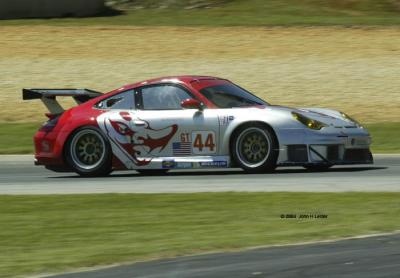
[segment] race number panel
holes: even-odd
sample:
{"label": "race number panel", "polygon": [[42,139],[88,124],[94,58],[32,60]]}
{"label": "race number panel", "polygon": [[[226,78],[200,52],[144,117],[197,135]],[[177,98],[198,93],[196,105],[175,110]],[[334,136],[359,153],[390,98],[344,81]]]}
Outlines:
{"label": "race number panel", "polygon": [[192,150],[194,154],[212,154],[216,153],[216,147],[217,149],[216,141],[215,132],[211,131],[195,131],[193,132],[192,133]]}

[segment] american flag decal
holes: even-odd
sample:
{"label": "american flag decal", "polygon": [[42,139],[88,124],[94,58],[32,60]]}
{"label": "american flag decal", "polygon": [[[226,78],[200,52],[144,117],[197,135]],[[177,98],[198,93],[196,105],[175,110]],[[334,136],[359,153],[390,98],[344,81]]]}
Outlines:
{"label": "american flag decal", "polygon": [[173,155],[175,156],[179,156],[190,155],[191,153],[191,143],[189,142],[176,142],[172,144],[173,150]]}

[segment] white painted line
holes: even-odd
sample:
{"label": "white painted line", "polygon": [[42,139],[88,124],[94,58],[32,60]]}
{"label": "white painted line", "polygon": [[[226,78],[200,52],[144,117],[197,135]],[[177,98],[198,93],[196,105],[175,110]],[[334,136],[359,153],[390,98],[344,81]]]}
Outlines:
{"label": "white painted line", "polygon": [[310,241],[294,243],[284,244],[269,245],[252,247],[246,248],[242,250],[252,250],[268,248],[275,247],[285,247],[296,246],[309,245],[325,243],[333,243],[337,242],[342,241],[357,239],[362,239],[375,237],[388,236],[398,234],[400,234],[400,230],[395,230],[395,231],[383,233],[366,234],[364,235],[354,236],[339,238],[324,240]]}

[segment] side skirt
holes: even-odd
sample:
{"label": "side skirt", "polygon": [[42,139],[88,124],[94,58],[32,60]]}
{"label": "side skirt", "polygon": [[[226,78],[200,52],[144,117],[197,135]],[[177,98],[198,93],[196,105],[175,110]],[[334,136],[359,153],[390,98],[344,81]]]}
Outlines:
{"label": "side skirt", "polygon": [[147,160],[152,160],[149,164],[145,166],[133,166],[132,170],[141,169],[196,169],[219,168],[227,168],[231,167],[231,162],[229,156],[192,156],[190,157],[166,157],[148,158],[144,157],[137,159],[142,161]]}

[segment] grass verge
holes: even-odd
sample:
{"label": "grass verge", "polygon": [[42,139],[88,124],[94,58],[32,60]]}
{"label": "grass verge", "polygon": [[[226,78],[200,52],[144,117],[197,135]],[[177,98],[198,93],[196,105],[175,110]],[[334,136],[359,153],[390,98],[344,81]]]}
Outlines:
{"label": "grass verge", "polygon": [[104,16],[88,18],[37,19],[23,20],[11,20],[1,21],[1,25],[61,25],[65,26],[88,25],[126,25],[149,26],[263,26],[267,25],[271,26],[316,25],[398,25],[400,21],[399,15],[400,11],[400,4],[398,0],[338,0],[295,0],[245,0],[221,1],[207,5],[207,3],[216,1],[200,1],[206,5],[192,5],[187,1],[151,1],[152,5],[147,1],[135,1],[136,5],[132,5],[131,9],[120,15],[114,16]]}
{"label": "grass verge", "polygon": [[[32,137],[40,125],[36,123],[0,123],[0,154],[24,154],[33,153],[33,142]],[[376,123],[372,124],[366,125],[372,136],[373,140],[372,151],[376,153],[400,153],[400,134],[400,123]]]}
{"label": "grass verge", "polygon": [[400,153],[400,123],[377,123],[375,124],[371,124],[366,126],[371,134],[373,139],[372,150],[377,153]]}
{"label": "grass verge", "polygon": [[40,124],[36,123],[0,123],[0,154],[26,154],[33,153],[34,149],[33,142],[33,136],[40,126]]}
{"label": "grass verge", "polygon": [[[63,271],[75,268],[192,254],[205,251],[230,250],[252,246],[310,241],[352,236],[362,234],[391,231],[400,229],[398,218],[400,212],[399,193],[200,193],[196,194],[130,194],[27,196],[0,196],[0,218],[2,225],[0,232],[0,277],[10,277],[38,273]],[[318,219],[295,219],[281,218],[281,214],[326,214],[328,218]]]}
{"label": "grass verge", "polygon": [[[162,76],[193,74],[217,76],[229,79],[273,104],[295,107],[327,107],[346,112],[362,122],[399,122],[400,83],[398,66],[400,62],[400,28],[328,28],[324,27],[306,28],[257,28],[237,27],[233,28],[153,27],[128,27],[106,26],[88,27],[9,26],[0,28],[0,36],[3,40],[0,49],[0,122],[40,122],[47,111],[40,101],[22,101],[21,88],[90,88],[104,93],[125,84]],[[74,104],[72,98],[59,98],[67,107]],[[385,113],[378,113],[375,107],[384,107]]]}

